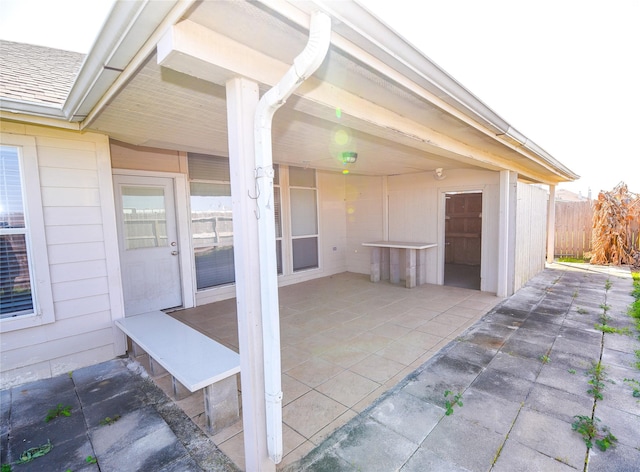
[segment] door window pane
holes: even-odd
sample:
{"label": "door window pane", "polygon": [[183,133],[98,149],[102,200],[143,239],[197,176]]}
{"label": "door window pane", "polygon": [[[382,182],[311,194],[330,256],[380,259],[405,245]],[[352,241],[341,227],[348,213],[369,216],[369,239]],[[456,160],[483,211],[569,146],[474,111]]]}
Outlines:
{"label": "door window pane", "polygon": [[163,187],[131,186],[123,186],[122,191],[123,217],[125,250],[130,250],[154,247],[164,247],[169,245],[167,234],[165,198]]}

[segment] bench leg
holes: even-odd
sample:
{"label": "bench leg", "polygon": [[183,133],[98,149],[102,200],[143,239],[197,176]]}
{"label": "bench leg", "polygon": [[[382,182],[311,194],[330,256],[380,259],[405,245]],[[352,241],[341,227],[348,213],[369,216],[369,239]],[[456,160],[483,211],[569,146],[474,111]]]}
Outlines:
{"label": "bench leg", "polygon": [[371,282],[376,282],[380,281],[381,273],[381,248],[376,247],[372,247],[371,249],[370,278]]}
{"label": "bench leg", "polygon": [[400,282],[400,248],[389,248],[390,258],[390,279],[391,283],[395,283],[396,284]]}
{"label": "bench leg", "polygon": [[189,396],[192,392],[190,391],[180,382],[173,376],[171,376],[172,382],[173,395],[175,400],[181,400]]}
{"label": "bench leg", "polygon": [[405,273],[405,284],[406,288],[414,288],[416,285],[416,249],[405,249],[405,265],[404,269]]}
{"label": "bench leg", "polygon": [[426,283],[426,250],[417,250],[416,267],[416,284],[421,285]]}
{"label": "bench leg", "polygon": [[156,360],[151,357],[149,357],[149,365],[150,369],[149,373],[150,373],[152,377],[158,377],[164,375],[168,373],[168,371],[161,366]]}
{"label": "bench leg", "polygon": [[239,418],[239,409],[237,379],[237,374],[205,387],[204,392],[205,412],[207,423],[207,427],[210,433],[215,433],[228,426],[236,422]]}

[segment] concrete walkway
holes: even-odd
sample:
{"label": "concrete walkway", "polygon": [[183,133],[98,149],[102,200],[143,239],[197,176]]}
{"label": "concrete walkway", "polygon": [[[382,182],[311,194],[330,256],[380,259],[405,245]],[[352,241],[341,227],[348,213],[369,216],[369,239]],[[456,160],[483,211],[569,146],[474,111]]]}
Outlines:
{"label": "concrete walkway", "polygon": [[[70,374],[31,383],[1,391],[0,395],[1,415],[1,447],[0,458],[3,465],[12,463],[14,472],[40,471],[45,472],[85,471],[122,472],[146,471],[150,472],[237,471],[230,460],[220,452],[210,439],[141,371],[139,364],[125,359],[119,359],[74,371]],[[25,451],[35,448],[41,449],[49,443],[53,446],[49,452],[26,463],[16,464]],[[59,404],[62,410],[69,405],[70,416],[61,415],[45,422],[48,412]]]}
{"label": "concrete walkway", "polygon": [[[638,337],[594,330],[605,314],[608,327],[632,327],[632,320],[625,314],[632,300],[629,272],[555,265],[534,278],[514,296],[503,301],[458,338],[327,439],[302,460],[285,468],[286,472],[311,471],[447,471],[584,471],[587,460],[589,471],[638,471],[640,462],[640,403],[627,379],[640,379],[634,351],[640,350]],[[26,450],[51,443],[52,450],[28,463],[13,466],[13,471],[90,471],[117,472],[142,471],[232,471],[237,470],[185,413],[141,372],[139,364],[117,359],[58,377],[0,391],[0,458],[3,464],[15,463]],[[619,440],[605,453],[596,448],[588,450],[581,436],[570,427],[575,415],[599,418]],[[601,400],[589,393],[590,370],[600,360],[605,367]],[[460,395],[464,406],[454,405],[452,415],[445,415],[446,390]],[[71,417],[59,416],[45,423],[46,413],[57,405],[70,406]]]}
{"label": "concrete walkway", "polygon": [[[640,471],[640,403],[627,379],[640,379],[640,371],[632,366],[638,361],[634,354],[640,347],[637,335],[606,334],[594,328],[606,311],[608,326],[633,328],[632,320],[626,313],[631,301],[632,281],[628,272],[604,269],[588,270],[567,266],[556,265],[536,277],[515,295],[497,306],[466,332],[349,423],[337,431],[305,458],[290,467],[286,471],[354,471],[451,472],[474,471],[514,472],[519,471]],[[605,452],[595,448],[588,450],[580,435],[571,429],[575,415],[596,416],[618,440],[616,445]],[[589,393],[590,370],[600,360],[605,368],[600,400]],[[451,416],[445,415],[446,390],[461,394],[462,406],[454,405]]]}

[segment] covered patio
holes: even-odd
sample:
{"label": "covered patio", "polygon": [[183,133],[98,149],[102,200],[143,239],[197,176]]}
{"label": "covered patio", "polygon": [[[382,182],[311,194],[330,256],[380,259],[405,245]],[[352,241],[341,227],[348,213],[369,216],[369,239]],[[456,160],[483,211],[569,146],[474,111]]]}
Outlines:
{"label": "covered patio", "polygon": [[[463,288],[425,284],[412,289],[386,282],[372,283],[367,275],[347,272],[279,288],[282,347],[283,421],[284,457],[279,469],[304,456],[332,432],[347,422],[469,327],[502,299],[492,294]],[[175,317],[237,351],[238,337],[235,298],[171,313]],[[240,468],[245,469],[242,420],[214,435],[213,440]],[[177,402],[194,422],[206,431],[202,395],[201,391]],[[153,379],[168,393],[172,392],[170,375]]]}

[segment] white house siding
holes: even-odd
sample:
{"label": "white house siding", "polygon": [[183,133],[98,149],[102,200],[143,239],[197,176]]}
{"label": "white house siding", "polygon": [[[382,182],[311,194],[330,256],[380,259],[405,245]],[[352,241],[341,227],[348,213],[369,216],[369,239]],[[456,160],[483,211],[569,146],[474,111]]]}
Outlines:
{"label": "white house siding", "polygon": [[548,193],[545,189],[529,184],[518,182],[517,193],[515,271],[514,292],[522,287],[526,282],[545,268],[546,250],[547,212]]}
{"label": "white house siding", "polygon": [[41,378],[45,378],[110,359],[124,351],[123,338],[115,333],[112,322],[123,314],[122,305],[108,139],[100,134],[74,132],[2,122],[2,132],[14,135],[32,136],[36,141],[45,230],[55,321],[51,323],[2,333],[0,348],[2,361],[0,369],[3,388]]}
{"label": "white house siding", "polygon": [[344,180],[345,190],[345,204],[347,259],[347,270],[350,272],[366,274],[370,273],[370,249],[362,246],[363,242],[379,240],[383,239],[384,231],[384,209],[386,205],[386,196],[383,191],[383,178],[351,175],[346,175]]}
{"label": "white house siding", "polygon": [[319,247],[320,269],[323,277],[347,271],[346,255],[347,251],[347,236],[345,214],[345,180],[343,175],[337,173],[317,171],[317,177],[319,204],[319,226],[320,230]]}

